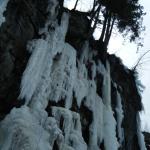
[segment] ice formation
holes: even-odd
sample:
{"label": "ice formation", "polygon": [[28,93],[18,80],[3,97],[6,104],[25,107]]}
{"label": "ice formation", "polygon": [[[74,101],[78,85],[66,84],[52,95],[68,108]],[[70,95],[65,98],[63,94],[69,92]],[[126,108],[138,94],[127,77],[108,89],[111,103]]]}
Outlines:
{"label": "ice formation", "polygon": [[[44,130],[44,125],[46,124],[47,118],[44,114],[45,113],[41,112],[43,114],[37,114],[41,116],[41,119],[39,116],[39,121],[36,117],[32,111],[29,107],[24,106],[18,109],[14,108],[11,112],[11,114],[7,116],[5,120],[1,123],[0,128],[1,137],[0,144],[0,149],[3,150],[7,150],[11,148],[13,150],[21,150],[26,149],[24,150],[29,150],[33,149],[34,150],[38,149],[39,150],[43,150],[41,149],[47,150],[51,149],[49,142],[49,135],[45,128]],[[12,125],[6,127],[7,124]]]}
{"label": "ice formation", "polygon": [[[116,110],[117,118],[115,119],[111,104],[111,85],[110,66],[108,60],[105,67],[99,59],[97,65],[93,60],[93,56],[96,55],[93,51],[89,49],[88,40],[84,44],[81,57],[77,61],[76,51],[72,46],[64,42],[68,26],[69,15],[65,12],[62,17],[62,21],[60,27],[57,23],[56,18],[55,7],[58,7],[54,0],[48,8],[49,14],[49,18],[44,28],[38,32],[42,35],[42,39],[35,39],[29,42],[27,47],[31,55],[26,68],[23,74],[21,84],[20,99],[25,99],[25,105],[19,108],[14,108],[11,112],[0,124],[0,149],[3,150],[50,150],[54,149],[67,150],[99,150],[103,142],[106,150],[117,150],[123,141],[124,139],[124,132],[121,126],[124,115],[123,114],[121,96],[117,90],[117,103]],[[73,103],[73,97],[76,96],[77,107],[80,108],[82,104],[92,112],[91,124],[89,126],[89,141],[87,144],[83,138],[81,120],[79,113],[71,110]],[[49,108],[51,112],[50,118],[45,110],[49,102],[58,102],[62,100],[65,100],[65,107],[53,106]],[[102,91],[102,96],[98,95],[97,90],[96,78],[97,72],[103,76]],[[88,60],[92,64],[91,71],[92,77],[90,80],[88,76],[87,64]],[[139,130],[138,136],[140,142],[142,137]],[[116,132],[116,126],[118,131],[119,140],[117,139]],[[140,143],[141,149],[144,147],[143,143]],[[2,11],[0,7],[0,16]]]}
{"label": "ice formation", "polygon": [[140,116],[138,112],[137,117],[137,127],[138,125],[137,132],[138,142],[141,150],[146,150],[146,148],[143,134],[141,132],[141,126],[140,121],[141,123],[140,118]]}
{"label": "ice formation", "polygon": [[119,141],[121,145],[124,139],[123,128],[121,126],[123,119],[124,115],[123,114],[122,104],[122,100],[120,95],[118,91],[117,94],[117,105],[116,109],[117,117],[117,126]]}
{"label": "ice formation", "polygon": [[71,112],[70,110],[64,108],[58,107],[52,107],[52,114],[56,119],[58,124],[62,124],[62,131],[64,135],[64,143],[65,143],[69,144],[72,149],[77,150],[86,150],[87,148],[87,146],[82,136],[81,127],[80,118],[79,114],[75,112]]}
{"label": "ice formation", "polygon": [[5,22],[5,17],[3,15],[4,11],[6,10],[7,4],[9,1],[10,0],[0,0],[0,27],[2,23]]}

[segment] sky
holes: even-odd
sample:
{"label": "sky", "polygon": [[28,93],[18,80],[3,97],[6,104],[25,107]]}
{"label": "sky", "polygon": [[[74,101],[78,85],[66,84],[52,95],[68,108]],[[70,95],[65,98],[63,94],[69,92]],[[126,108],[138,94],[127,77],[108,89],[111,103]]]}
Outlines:
{"label": "sky", "polygon": [[[146,28],[146,29],[142,36],[144,38],[143,43],[143,47],[139,49],[138,54],[137,51],[137,45],[133,43],[131,43],[127,40],[123,40],[125,39],[119,34],[118,35],[116,30],[113,30],[113,32],[108,48],[108,52],[112,54],[112,53],[115,54],[122,59],[122,62],[129,68],[133,68],[138,60],[139,57],[145,52],[149,50],[150,50],[150,5],[150,1],[148,0],[140,0],[140,5],[141,3],[144,7],[144,11],[147,13],[144,17],[143,25],[144,24]],[[139,78],[144,86],[145,86],[145,89],[143,93],[142,94],[142,99],[144,111],[141,112],[141,122],[142,130],[149,131],[150,133],[150,53],[148,53],[143,59],[141,65],[137,67],[137,69],[139,73]],[[78,9],[84,9],[84,6],[87,5],[86,9],[89,10],[91,6],[92,6],[90,2],[94,1],[92,0],[82,0],[82,4],[79,0],[79,4],[77,8]],[[67,4],[67,7],[69,3],[70,10],[72,8],[73,8],[75,1],[76,0],[66,0]],[[98,38],[100,34],[101,33],[97,30],[95,33],[95,37]]]}

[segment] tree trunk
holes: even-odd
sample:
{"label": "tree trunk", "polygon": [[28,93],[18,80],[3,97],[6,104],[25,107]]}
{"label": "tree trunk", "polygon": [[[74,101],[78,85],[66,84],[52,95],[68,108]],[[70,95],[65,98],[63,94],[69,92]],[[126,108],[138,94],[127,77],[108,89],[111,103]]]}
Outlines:
{"label": "tree trunk", "polygon": [[96,0],[94,0],[93,4],[93,8],[92,8],[91,12],[94,12],[96,5]]}
{"label": "tree trunk", "polygon": [[108,41],[111,28],[111,23],[112,15],[110,11],[108,15],[107,26],[106,24],[107,28],[106,26],[106,31],[104,41],[106,48],[107,46]]}
{"label": "tree trunk", "polygon": [[90,25],[91,25],[94,18],[99,8],[99,7],[95,10],[96,5],[93,5],[93,10],[92,8],[91,14]]}
{"label": "tree trunk", "polygon": [[104,19],[102,31],[101,36],[99,40],[102,41],[103,41],[105,33],[107,23],[108,17],[108,10],[106,8],[106,13],[104,17]]}
{"label": "tree trunk", "polygon": [[75,6],[74,7],[74,11],[76,8],[79,0],[76,0]]}

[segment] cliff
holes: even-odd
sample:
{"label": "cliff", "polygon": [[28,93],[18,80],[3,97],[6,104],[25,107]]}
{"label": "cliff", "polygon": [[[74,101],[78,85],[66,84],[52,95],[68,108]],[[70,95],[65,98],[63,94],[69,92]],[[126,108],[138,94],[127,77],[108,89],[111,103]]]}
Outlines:
{"label": "cliff", "polygon": [[89,21],[85,14],[77,11],[70,11],[59,6],[59,2],[55,0],[20,0],[4,1],[0,11],[0,77],[0,149],[3,150],[58,150],[56,149],[65,150],[119,150],[146,150],[143,136],[140,129],[140,124],[139,113],[142,109],[142,106],[139,86],[137,85],[136,73],[126,68],[116,56],[107,54],[103,43],[100,43],[92,38],[88,38],[89,26]]}

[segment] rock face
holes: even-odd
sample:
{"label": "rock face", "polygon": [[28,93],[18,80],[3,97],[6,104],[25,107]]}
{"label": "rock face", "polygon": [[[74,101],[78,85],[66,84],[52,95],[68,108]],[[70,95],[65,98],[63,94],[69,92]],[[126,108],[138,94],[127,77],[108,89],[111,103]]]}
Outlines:
{"label": "rock face", "polygon": [[104,53],[102,43],[97,45],[97,41],[85,38],[88,34],[89,22],[84,13],[76,12],[59,12],[63,10],[59,5],[59,1],[55,0],[45,0],[41,1],[37,0],[9,0],[5,8],[1,9],[3,22],[0,28],[0,94],[0,149],[3,150],[68,150],[122,150],[146,150],[143,136],[140,129],[139,111],[142,109],[141,99],[134,72],[124,67],[119,59],[114,56]]}

